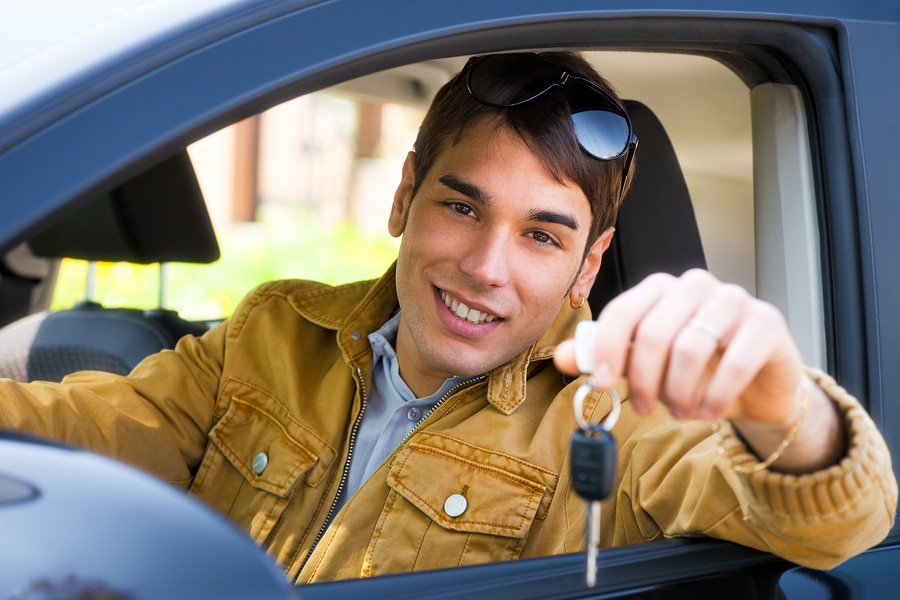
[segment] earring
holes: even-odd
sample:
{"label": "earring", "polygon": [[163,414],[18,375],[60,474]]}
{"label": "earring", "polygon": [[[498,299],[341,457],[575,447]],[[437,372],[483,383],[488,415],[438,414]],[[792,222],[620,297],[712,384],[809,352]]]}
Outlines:
{"label": "earring", "polygon": [[585,303],[586,302],[586,298],[584,294],[579,293],[580,298],[580,302],[576,305],[572,300],[570,295],[570,306],[573,310],[577,310],[581,308]]}

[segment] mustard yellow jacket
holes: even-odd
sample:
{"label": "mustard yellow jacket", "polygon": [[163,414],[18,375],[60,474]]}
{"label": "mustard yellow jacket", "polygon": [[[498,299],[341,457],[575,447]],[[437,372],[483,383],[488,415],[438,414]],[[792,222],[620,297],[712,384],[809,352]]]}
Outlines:
{"label": "mustard yellow jacket", "polygon": [[[338,513],[332,507],[344,483],[348,459],[370,381],[373,356],[366,336],[380,327],[396,307],[393,268],[381,280],[334,287],[303,281],[272,282],[248,294],[231,319],[198,338],[184,337],[175,349],[147,358],[127,378],[89,371],[72,375],[62,383],[0,384],[0,425],[37,433],[119,458],[187,490],[243,527],[298,582],[357,577],[579,551],[583,546],[585,505],[572,490],[568,467],[569,439],[576,426],[571,398],[580,383],[557,373],[550,360],[556,343],[572,335],[576,322],[590,315],[564,307],[546,335],[518,357],[470,385],[452,391]],[[828,568],[884,539],[893,521],[898,491],[885,444],[863,409],[823,374],[818,380],[841,408],[851,433],[848,455],[838,466],[800,478],[772,473],[738,474],[729,465],[757,460],[732,433],[717,439],[706,422],[669,423],[663,410],[647,418],[639,418],[626,403],[614,433],[621,449],[617,491],[602,507],[602,542],[609,546],[686,535],[704,535],[732,540],[813,567]],[[584,416],[599,421],[611,407],[608,397],[589,396]],[[446,513],[443,502],[454,493],[466,497],[467,509],[455,518]]]}

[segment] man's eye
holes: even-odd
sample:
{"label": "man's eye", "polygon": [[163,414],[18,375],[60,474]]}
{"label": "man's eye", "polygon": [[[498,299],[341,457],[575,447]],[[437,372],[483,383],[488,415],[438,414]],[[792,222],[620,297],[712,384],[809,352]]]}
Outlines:
{"label": "man's eye", "polygon": [[542,231],[535,231],[531,233],[532,238],[539,243],[545,245],[557,245],[553,237],[547,233]]}
{"label": "man's eye", "polygon": [[471,215],[475,212],[472,207],[464,203],[458,202],[451,202],[447,204],[456,212],[462,215]]}

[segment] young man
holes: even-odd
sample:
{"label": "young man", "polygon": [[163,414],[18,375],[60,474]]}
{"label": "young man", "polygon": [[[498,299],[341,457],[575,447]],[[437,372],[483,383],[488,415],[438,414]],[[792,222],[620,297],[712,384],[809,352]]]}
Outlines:
{"label": "young man", "polygon": [[[615,491],[602,512],[604,546],[682,535],[710,535],[771,551],[802,564],[826,569],[884,538],[893,521],[897,490],[886,447],[863,409],[824,374],[804,371],[787,328],[775,309],[697,270],[678,278],[656,275],[611,303],[575,347],[570,338],[591,312],[583,306],[613,232],[616,210],[626,188],[636,143],[627,115],[602,78],[574,53],[475,58],[439,92],[404,165],[389,221],[391,234],[403,237],[397,262],[381,279],[334,288],[310,282],[272,282],[252,292],[225,324],[144,361],[127,377],[81,372],[56,385],[2,383],[0,423],[116,456],[188,490],[244,527],[299,582],[366,576],[576,551],[584,547],[585,504],[573,493],[568,467],[569,441],[576,424],[572,399],[590,371],[595,388],[615,389],[624,402],[614,433],[621,450]],[[587,394],[579,419],[600,420],[612,409],[610,394]],[[732,425],[714,434],[710,423],[725,415]]]}

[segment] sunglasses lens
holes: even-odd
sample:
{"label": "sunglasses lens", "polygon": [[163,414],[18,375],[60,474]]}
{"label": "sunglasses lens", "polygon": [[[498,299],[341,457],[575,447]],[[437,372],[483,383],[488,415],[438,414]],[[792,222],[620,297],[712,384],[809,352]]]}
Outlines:
{"label": "sunglasses lens", "polygon": [[581,147],[590,155],[600,160],[613,160],[622,155],[628,146],[631,136],[630,121],[624,108],[601,88],[584,79],[577,77],[564,78],[562,69],[531,54],[501,54],[481,57],[470,63],[467,78],[468,91],[481,103],[497,107],[512,107],[526,103],[537,98],[556,85],[563,88],[570,108],[576,137]]}
{"label": "sunglasses lens", "polygon": [[570,81],[566,91],[568,100],[573,113],[572,118],[577,139],[584,150],[598,159],[607,160],[616,158],[625,151],[631,134],[628,118],[623,107],[617,103],[609,96],[585,81],[579,79]]}
{"label": "sunglasses lens", "polygon": [[630,135],[628,123],[624,116],[605,110],[586,110],[572,114],[572,119],[577,140],[584,150],[596,158],[603,160],[615,159],[625,151]]}
{"label": "sunglasses lens", "polygon": [[510,107],[527,102],[547,91],[559,78],[559,71],[550,64],[528,55],[507,54],[487,56],[477,61],[472,65],[468,74],[468,82],[469,90],[476,99],[485,104],[501,107]]}

